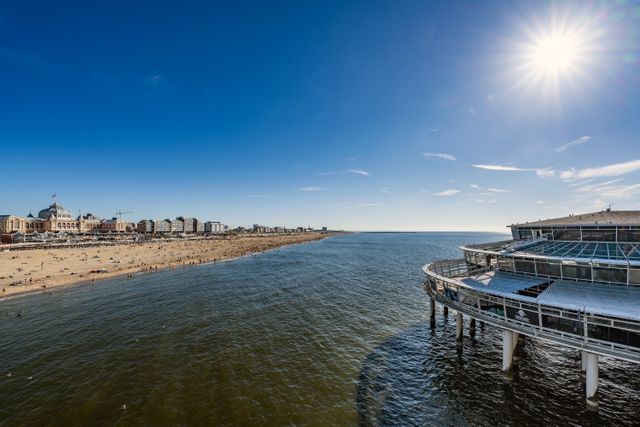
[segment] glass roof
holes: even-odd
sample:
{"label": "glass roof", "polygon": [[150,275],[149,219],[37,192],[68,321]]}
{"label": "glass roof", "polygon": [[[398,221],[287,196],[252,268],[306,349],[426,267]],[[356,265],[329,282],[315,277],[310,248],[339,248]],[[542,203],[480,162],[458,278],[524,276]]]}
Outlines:
{"label": "glass roof", "polygon": [[549,241],[551,242],[542,242],[536,245],[517,251],[517,253],[541,255],[559,257],[582,258],[593,258],[623,260],[640,261],[640,244],[620,243],[615,243],[577,242]]}

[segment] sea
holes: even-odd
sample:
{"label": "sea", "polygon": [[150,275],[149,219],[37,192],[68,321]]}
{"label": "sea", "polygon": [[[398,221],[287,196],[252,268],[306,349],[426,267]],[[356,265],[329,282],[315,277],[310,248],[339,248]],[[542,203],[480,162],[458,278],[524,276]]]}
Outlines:
{"label": "sea", "polygon": [[640,425],[640,368],[632,364],[601,358],[598,409],[586,406],[579,353],[527,338],[510,377],[501,373],[501,333],[487,324],[470,337],[467,323],[462,348],[455,344],[455,314],[445,317],[439,305],[435,326],[429,323],[429,301],[422,288],[422,265],[433,260],[461,257],[459,245],[505,239],[498,233],[358,233],[282,248],[229,261],[135,275],[62,289],[0,302],[0,426],[173,426],[178,425],[263,426],[301,425],[318,426],[411,426]]}

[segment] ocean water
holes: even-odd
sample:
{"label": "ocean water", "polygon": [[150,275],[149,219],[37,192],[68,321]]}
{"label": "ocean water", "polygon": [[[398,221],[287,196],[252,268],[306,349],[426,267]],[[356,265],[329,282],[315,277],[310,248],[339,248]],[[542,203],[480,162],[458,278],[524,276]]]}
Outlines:
{"label": "ocean water", "polygon": [[640,367],[604,359],[600,364],[600,406],[596,412],[585,406],[579,353],[559,348],[527,339],[511,380],[501,373],[501,333],[487,325],[472,338],[466,333],[461,351],[455,345],[455,316],[438,313],[436,327],[429,326],[429,302],[422,288],[421,266],[429,261],[460,256],[458,245],[504,239],[503,235],[476,233],[360,233],[289,247],[228,262],[137,275],[131,279],[118,279],[0,302],[0,425],[51,426],[88,425],[381,425],[638,425],[640,417]]}

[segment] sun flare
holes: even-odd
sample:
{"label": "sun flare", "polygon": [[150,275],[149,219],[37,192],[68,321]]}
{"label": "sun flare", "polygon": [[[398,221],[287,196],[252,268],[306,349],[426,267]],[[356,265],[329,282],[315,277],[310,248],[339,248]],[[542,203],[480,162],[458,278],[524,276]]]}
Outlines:
{"label": "sun flare", "polygon": [[542,38],[532,47],[531,54],[531,60],[532,64],[537,70],[541,72],[554,74],[567,72],[576,65],[578,60],[579,44],[574,36],[563,34],[556,34]]}

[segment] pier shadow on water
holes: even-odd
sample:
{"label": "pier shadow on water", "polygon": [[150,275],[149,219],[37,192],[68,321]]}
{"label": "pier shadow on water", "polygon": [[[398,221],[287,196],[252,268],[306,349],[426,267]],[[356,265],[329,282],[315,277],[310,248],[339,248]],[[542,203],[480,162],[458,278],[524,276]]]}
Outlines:
{"label": "pier shadow on water", "polygon": [[580,358],[577,351],[556,348],[549,344],[529,339],[521,339],[512,375],[508,377],[501,372],[501,335],[499,329],[489,326],[477,327],[474,339],[469,336],[468,321],[465,321],[465,336],[462,348],[457,347],[455,341],[455,319],[439,316],[435,325],[425,322],[417,324],[391,337],[374,349],[365,359],[358,377],[356,397],[359,424],[363,426],[410,425],[485,426],[508,425],[637,425],[640,414],[640,368],[635,365],[601,358],[600,369],[599,408],[595,411],[586,406],[584,394],[584,380],[580,368]]}

